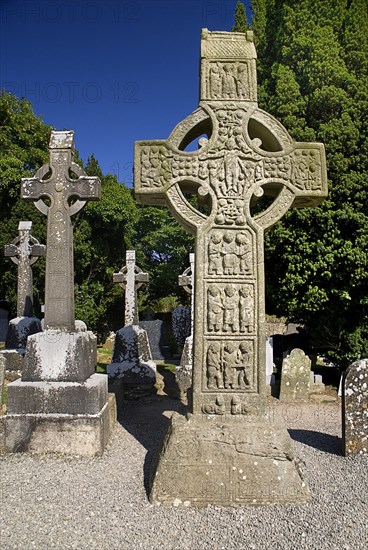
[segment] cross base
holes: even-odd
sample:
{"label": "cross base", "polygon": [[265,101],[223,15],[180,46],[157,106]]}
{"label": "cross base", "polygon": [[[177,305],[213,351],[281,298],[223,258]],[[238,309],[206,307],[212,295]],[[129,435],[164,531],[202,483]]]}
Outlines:
{"label": "cross base", "polygon": [[5,452],[22,452],[45,453],[87,456],[102,455],[116,420],[116,410],[115,397],[107,394],[107,376],[99,374],[94,374],[83,383],[67,382],[26,382],[18,380],[8,385],[8,413],[5,419]]}
{"label": "cross base", "polygon": [[110,379],[119,379],[124,384],[130,384],[135,385],[148,384],[153,385],[156,381],[156,365],[152,359],[147,333],[145,330],[136,325],[129,325],[116,332],[112,363],[108,365],[106,371]]}
{"label": "cross base", "polygon": [[302,477],[294,458],[292,443],[284,424],[259,417],[247,419],[225,415],[220,417],[210,416],[190,415],[186,418],[174,412],[160,452],[156,457],[151,469],[150,500],[152,504],[188,507],[204,507],[208,505],[233,506],[282,504],[293,503],[307,503],[311,499],[308,487]]}

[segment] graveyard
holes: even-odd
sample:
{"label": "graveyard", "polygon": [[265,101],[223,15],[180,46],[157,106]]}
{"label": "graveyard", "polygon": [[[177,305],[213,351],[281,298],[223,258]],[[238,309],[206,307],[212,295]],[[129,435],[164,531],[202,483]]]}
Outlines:
{"label": "graveyard", "polygon": [[[273,34],[262,22],[262,8],[254,1],[253,27],[247,23],[244,6],[237,1],[233,30],[201,29],[199,45],[199,98],[190,115],[177,119],[167,135],[143,136],[134,143],[133,187],[129,189],[114,176],[104,174],[92,154],[85,167],[76,148],[78,131],[39,126],[39,142],[31,138],[33,159],[21,171],[10,196],[15,206],[3,221],[0,307],[9,312],[0,347],[0,545],[4,548],[195,549],[364,549],[368,539],[368,339],[362,229],[356,229],[359,252],[354,256],[342,229],[350,216],[344,212],[340,230],[332,225],[336,197],[349,203],[335,180],[359,177],[343,170],[335,139],[325,126],[320,132],[293,128],[294,115],[273,107],[281,93],[290,101],[286,69],[271,94],[266,76]],[[1,94],[5,107],[24,114],[25,103]],[[333,254],[318,233],[329,214],[324,238],[336,244],[335,264],[331,266]],[[346,276],[343,251],[356,263],[356,275]],[[267,17],[292,17],[267,1]],[[328,300],[325,289],[340,267],[341,275]],[[341,31],[348,29],[353,13],[347,9]],[[299,238],[301,261],[295,258]],[[0,138],[6,125],[0,117]],[[280,63],[269,74],[283,70]],[[267,92],[273,97],[266,109]]]}

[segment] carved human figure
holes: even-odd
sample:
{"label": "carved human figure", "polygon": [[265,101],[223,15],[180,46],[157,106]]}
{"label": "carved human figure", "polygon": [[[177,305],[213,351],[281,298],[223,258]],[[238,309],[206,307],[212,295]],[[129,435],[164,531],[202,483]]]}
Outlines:
{"label": "carved human figure", "polygon": [[237,332],[239,328],[238,318],[239,304],[238,293],[233,285],[227,285],[224,290],[224,298],[223,302],[224,308],[224,318],[223,331],[226,332],[231,329],[232,332]]}
{"label": "carved human figure", "polygon": [[224,345],[223,356],[223,363],[224,385],[225,389],[236,388],[236,380],[237,350],[237,346],[233,342],[229,342]]}
{"label": "carved human figure", "polygon": [[224,307],[222,302],[221,293],[220,289],[216,286],[213,285],[208,288],[208,310],[207,317],[208,327],[208,331],[220,331],[222,327],[223,315],[223,311]]}
{"label": "carved human figure", "polygon": [[249,285],[247,285],[239,288],[239,307],[240,329],[241,332],[252,332],[253,326],[253,321],[254,317],[253,308],[254,303],[252,289]]}
{"label": "carved human figure", "polygon": [[224,73],[222,79],[222,89],[223,97],[226,98],[232,99],[236,97],[236,87],[235,78],[233,74],[233,68],[231,64],[225,64],[223,67],[223,71]]}
{"label": "carved human figure", "polygon": [[235,240],[235,234],[231,231],[229,231],[224,234],[221,252],[223,257],[223,271],[225,275],[237,275],[239,271],[239,261],[237,253],[237,246]]}
{"label": "carved human figure", "polygon": [[221,98],[222,79],[221,76],[221,68],[218,63],[215,63],[211,65],[210,72],[210,94],[213,99]]}
{"label": "carved human figure", "polygon": [[237,68],[237,88],[238,98],[242,99],[246,99],[249,95],[248,76],[247,70],[247,66],[244,64],[239,64]]}
{"label": "carved human figure", "polygon": [[247,343],[241,342],[237,354],[237,378],[236,383],[237,381],[237,387],[241,389],[245,389],[249,385],[249,381],[247,375],[247,369],[249,362],[249,356]]}
{"label": "carved human figure", "polygon": [[237,233],[235,240],[237,247],[237,255],[239,259],[239,272],[242,274],[251,274],[252,270],[252,253],[250,241],[249,236],[245,233]]}
{"label": "carved human figure", "polygon": [[218,212],[215,218],[215,223],[222,225],[232,225],[234,224],[239,225],[243,225],[247,222],[244,213],[244,205],[242,199],[232,199],[220,198],[218,202]]}
{"label": "carved human figure", "polygon": [[208,248],[208,266],[209,274],[214,275],[219,275],[223,274],[222,263],[222,254],[221,256],[222,248],[222,237],[221,233],[216,232],[211,235]]}
{"label": "carved human figure", "polygon": [[216,388],[221,389],[223,388],[222,374],[221,361],[221,348],[219,342],[213,342],[208,346],[207,355],[207,385],[208,389],[212,389]]}

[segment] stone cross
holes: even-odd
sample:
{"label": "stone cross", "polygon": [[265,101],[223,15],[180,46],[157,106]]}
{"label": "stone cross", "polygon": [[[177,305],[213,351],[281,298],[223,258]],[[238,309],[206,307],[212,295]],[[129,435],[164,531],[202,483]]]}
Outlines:
{"label": "stone cross", "polygon": [[4,250],[4,255],[11,258],[14,263],[18,265],[17,303],[17,317],[33,317],[33,291],[32,270],[31,266],[37,261],[38,257],[45,255],[46,248],[45,245],[40,245],[39,241],[31,235],[32,225],[32,221],[20,221],[18,226],[19,236],[14,239],[9,245],[5,245]]}
{"label": "stone cross", "polygon": [[120,284],[121,287],[125,289],[125,326],[132,325],[138,325],[139,321],[137,295],[137,291],[142,285],[144,283],[148,282],[149,278],[148,274],[143,272],[135,263],[135,251],[129,250],[126,253],[126,265],[118,273],[114,273],[113,277],[113,281]]}
{"label": "stone cross", "polygon": [[[73,232],[71,217],[84,207],[88,200],[98,200],[100,196],[100,180],[96,177],[89,177],[78,164],[73,162],[74,148],[74,131],[52,131],[49,145],[50,157],[50,162],[41,167],[33,178],[22,178],[21,191],[21,197],[26,200],[33,201],[38,209],[47,216],[47,239],[45,289],[45,329],[60,329],[66,331],[75,331],[74,295]],[[47,198],[47,203],[42,199]]]}
{"label": "stone cross", "polygon": [[194,322],[194,291],[195,255],[194,253],[189,254],[190,267],[186,268],[182,275],[179,275],[178,280],[179,286],[183,287],[186,292],[191,295],[191,334],[193,334]]}
{"label": "stone cross", "polygon": [[[137,142],[135,146],[135,187],[137,199],[144,204],[167,205],[180,224],[196,236],[195,304],[194,321],[193,412],[197,414],[251,414],[259,405],[265,393],[265,310],[264,287],[264,231],[280,220],[290,207],[310,207],[318,204],[327,196],[327,179],[324,146],[318,143],[294,143],[286,130],[274,117],[259,109],[257,104],[256,55],[252,32],[240,33],[210,32],[204,28],[201,43],[201,87],[199,108],[176,126],[167,140]],[[263,195],[272,198],[263,210],[253,208]],[[196,192],[201,209],[196,209],[186,196]],[[198,138],[198,151],[185,151],[187,145]]]}

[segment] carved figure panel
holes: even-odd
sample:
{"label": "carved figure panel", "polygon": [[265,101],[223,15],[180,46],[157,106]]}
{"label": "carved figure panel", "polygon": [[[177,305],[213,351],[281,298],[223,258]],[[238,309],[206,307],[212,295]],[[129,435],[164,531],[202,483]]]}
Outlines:
{"label": "carved figure panel", "polygon": [[207,69],[207,97],[210,99],[225,99],[250,100],[249,69],[246,62],[217,62],[209,62]]}
{"label": "carved figure panel", "polygon": [[236,340],[222,341],[215,340],[208,343],[206,354],[206,379],[205,386],[207,390],[249,391],[253,389],[253,365],[254,357],[252,340],[245,340],[240,342]]}
{"label": "carved figure panel", "polygon": [[243,285],[237,284],[222,284],[208,284],[207,297],[207,331],[210,333],[223,333],[234,334],[238,332],[245,333],[252,333],[254,330],[254,309],[255,305],[254,294],[254,288],[252,284],[247,284]]}
{"label": "carved figure panel", "polygon": [[254,272],[253,261],[252,234],[248,231],[235,231],[229,229],[224,233],[219,230],[212,231],[209,236],[207,249],[208,251],[208,275],[252,276]]}

